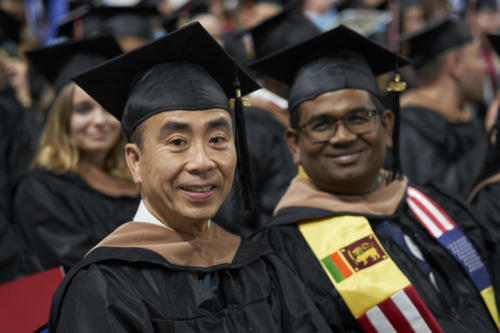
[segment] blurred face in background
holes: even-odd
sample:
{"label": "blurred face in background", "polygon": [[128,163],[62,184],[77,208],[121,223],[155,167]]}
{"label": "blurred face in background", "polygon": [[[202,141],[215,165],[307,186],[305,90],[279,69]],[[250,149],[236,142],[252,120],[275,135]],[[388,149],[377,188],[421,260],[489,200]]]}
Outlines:
{"label": "blurred face in background", "polygon": [[460,70],[457,78],[461,96],[464,102],[475,102],[482,101],[483,97],[483,84],[486,73],[486,65],[481,54],[479,41],[477,40],[462,47],[459,53]]}
{"label": "blurred face in background", "polygon": [[275,15],[281,11],[281,6],[275,3],[267,2],[260,2],[262,3],[257,3],[251,6],[243,7],[239,10],[238,16],[239,26],[244,29],[247,29],[255,26],[267,19]]}
{"label": "blurred face in background", "polygon": [[73,111],[70,120],[70,134],[73,141],[82,154],[82,157],[91,157],[99,154],[105,155],[110,151],[120,138],[121,131],[121,127],[120,123],[117,119],[104,109],[91,97],[83,90],[79,87],[75,86],[72,102],[73,106]]}
{"label": "blurred face in background", "polygon": [[421,5],[414,5],[405,9],[400,18],[401,22],[400,23],[402,33],[407,33],[416,30],[424,25],[425,21],[424,15],[424,11]]}
{"label": "blurred face in background", "polygon": [[25,18],[25,10],[24,1],[10,0],[0,0],[0,9],[1,9],[14,16],[19,20],[23,22],[24,22]]}
{"label": "blurred face in background", "polygon": [[477,11],[476,18],[477,32],[479,35],[477,36],[484,36],[489,33],[492,34],[500,34],[500,12],[493,8],[486,9],[486,8]]}

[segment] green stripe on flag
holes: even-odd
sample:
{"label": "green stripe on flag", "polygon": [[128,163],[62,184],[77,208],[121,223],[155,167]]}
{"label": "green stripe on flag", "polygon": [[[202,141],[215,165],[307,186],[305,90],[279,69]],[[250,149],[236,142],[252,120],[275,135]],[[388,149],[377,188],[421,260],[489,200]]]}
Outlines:
{"label": "green stripe on flag", "polygon": [[322,261],[324,265],[330,273],[336,282],[340,282],[344,280],[344,276],[341,273],[337,268],[329,256],[324,258],[323,257]]}

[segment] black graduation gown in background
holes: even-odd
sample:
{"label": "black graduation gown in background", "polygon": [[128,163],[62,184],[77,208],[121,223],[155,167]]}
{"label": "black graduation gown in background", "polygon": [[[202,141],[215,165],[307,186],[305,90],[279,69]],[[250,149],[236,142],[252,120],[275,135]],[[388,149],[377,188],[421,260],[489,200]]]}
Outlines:
{"label": "black graduation gown in background", "polygon": [[[470,203],[475,209],[485,230],[489,233],[498,244],[500,244],[500,173],[485,180],[486,183],[477,191],[470,202]],[[490,178],[492,181],[494,176],[495,181],[489,182]]]}
{"label": "black graduation gown in background", "polygon": [[488,146],[487,136],[481,121],[477,119],[467,123],[452,123],[436,112],[428,108],[417,106],[408,106],[401,109],[400,142],[400,154],[402,169],[411,181],[422,186],[432,182],[443,185],[450,191],[459,195],[464,198],[470,193],[480,174],[486,157]]}
{"label": "black graduation gown in background", "polygon": [[98,247],[70,271],[54,296],[48,328],[52,332],[113,332],[157,332],[206,333],[263,332],[301,332],[305,333],[320,332],[330,332],[311,300],[307,297],[302,285],[286,266],[264,245],[243,239],[231,263],[202,268],[176,265],[172,264],[159,254],[147,249],[136,247]]}
{"label": "black graduation gown in background", "polygon": [[32,269],[23,261],[21,242],[12,225],[5,217],[3,214],[0,214],[0,284],[6,282],[19,278],[31,272]]}
{"label": "black graduation gown in background", "polygon": [[[478,292],[459,264],[425,230],[406,204],[405,194],[394,213],[389,215],[365,215],[383,247],[399,268],[406,276],[445,332],[498,332]],[[310,296],[329,325],[333,332],[364,332],[329,279],[297,227],[297,223],[305,220],[318,219],[340,215],[361,215],[357,212],[335,211],[308,207],[305,202],[303,206],[287,207],[279,210],[270,227],[256,234],[255,238],[269,244],[280,258],[291,267],[305,286]],[[486,265],[490,264],[490,259],[485,249],[484,238],[477,225],[477,221],[472,217],[466,206],[448,195],[436,189],[424,189],[418,188],[438,203],[461,228],[475,246]],[[440,292],[438,292],[429,279],[419,267],[416,261],[408,255],[390,235],[377,229],[377,224],[385,220],[399,227],[421,250],[436,279]]]}
{"label": "black graduation gown in background", "polygon": [[38,142],[38,129],[33,125],[28,116],[26,111],[16,99],[12,90],[8,90],[0,93],[0,192],[0,210],[4,212],[5,216],[10,220],[12,192],[16,182],[26,172],[31,161]]}
{"label": "black graduation gown in background", "polygon": [[26,255],[31,256],[38,270],[43,270],[62,264],[67,270],[85,255],[89,250],[121,224],[132,219],[139,205],[140,198],[123,196],[119,197],[110,196],[96,190],[76,174],[71,173],[57,175],[43,168],[37,168],[30,171],[21,181],[16,189],[14,197],[14,222],[24,240]]}
{"label": "black graduation gown in background", "polygon": [[257,212],[253,213],[243,209],[235,198],[233,191],[221,207],[214,220],[225,229],[229,231],[245,237],[250,235],[270,222],[275,207],[281,197],[285,192],[291,179],[297,174],[297,168],[293,161],[292,156],[284,139],[286,128],[268,112],[254,107],[245,108],[245,116],[246,130],[249,154],[249,160],[252,179],[252,186],[257,204]]}
{"label": "black graduation gown in background", "polygon": [[[485,232],[491,237],[492,243],[488,248],[489,253],[493,253],[493,259],[492,274],[496,284],[500,289],[500,264],[496,264],[500,262],[500,172],[486,179],[478,185],[474,192],[472,197],[469,202],[474,209],[476,214],[480,218],[481,226]],[[496,292],[496,298],[497,304],[500,304],[500,292]]]}
{"label": "black graduation gown in background", "polygon": [[12,196],[13,183],[23,170],[23,166],[18,163],[20,148],[23,147],[25,152],[30,150],[25,143],[30,141],[22,132],[24,117],[24,111],[9,93],[4,91],[0,95],[0,283],[6,282],[21,277],[32,270],[23,263],[21,240],[19,236],[14,229],[11,218]]}

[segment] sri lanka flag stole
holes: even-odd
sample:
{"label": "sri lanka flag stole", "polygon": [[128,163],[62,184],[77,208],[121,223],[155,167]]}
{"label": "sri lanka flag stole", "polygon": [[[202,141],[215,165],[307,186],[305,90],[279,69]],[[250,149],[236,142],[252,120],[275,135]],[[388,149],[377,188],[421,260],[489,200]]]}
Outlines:
{"label": "sri lanka flag stole", "polygon": [[[365,332],[443,332],[435,318],[423,302],[407,278],[388,255],[380,243],[366,218],[361,216],[338,216],[298,224],[298,228],[338,292]],[[480,294],[494,322],[500,330],[500,322],[493,289],[489,274],[474,246],[442,208],[417,188],[408,187],[407,205],[424,228],[462,267]]]}
{"label": "sri lanka flag stole", "polygon": [[316,221],[299,223],[298,228],[338,292],[365,332],[443,332],[436,320],[414,289],[410,282],[388,255],[378,240],[366,218],[358,216],[339,216]]}

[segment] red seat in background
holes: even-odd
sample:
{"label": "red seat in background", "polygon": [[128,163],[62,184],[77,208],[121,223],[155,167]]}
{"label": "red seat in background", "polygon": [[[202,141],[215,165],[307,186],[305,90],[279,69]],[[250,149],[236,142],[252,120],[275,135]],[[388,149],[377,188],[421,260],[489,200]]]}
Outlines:
{"label": "red seat in background", "polygon": [[0,285],[0,331],[4,332],[31,333],[48,322],[49,312],[53,294],[64,277],[64,272],[62,267],[57,267],[33,275],[5,283]]}

